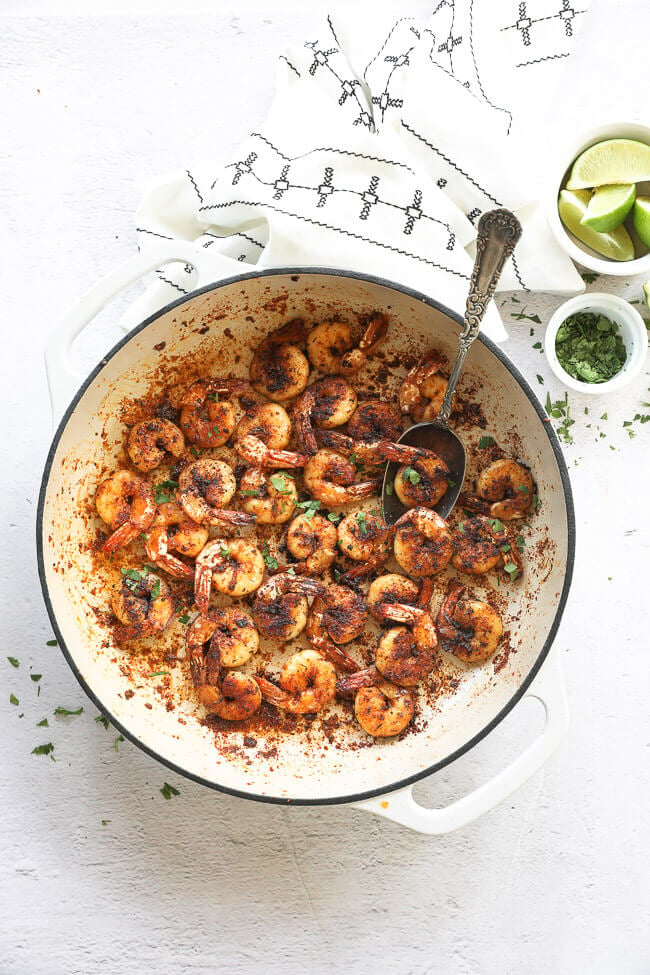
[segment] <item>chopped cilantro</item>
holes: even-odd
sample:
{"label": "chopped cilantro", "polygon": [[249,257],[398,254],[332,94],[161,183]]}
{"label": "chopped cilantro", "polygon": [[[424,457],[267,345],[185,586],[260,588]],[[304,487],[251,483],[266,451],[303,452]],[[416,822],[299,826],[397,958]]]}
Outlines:
{"label": "chopped cilantro", "polygon": [[30,679],[34,682],[38,682],[42,679],[42,675],[40,674],[30,674]]}
{"label": "chopped cilantro", "polygon": [[492,518],[488,520],[493,531],[498,532],[504,531],[505,527],[502,521],[497,518]]}
{"label": "chopped cilantro", "polygon": [[539,374],[537,374],[537,377],[538,383],[543,385],[544,384],[544,380],[542,376]]}
{"label": "chopped cilantro", "polygon": [[180,791],[168,783],[166,781],[162,787],[159,791],[167,801],[168,800],[175,796],[179,796]]}
{"label": "chopped cilantro", "polygon": [[36,724],[36,727],[49,727],[49,722],[47,718],[44,718]]}
{"label": "chopped cilantro", "polygon": [[220,555],[224,558],[228,558],[231,554],[231,548],[222,545],[220,548]]}
{"label": "chopped cilantro", "polygon": [[510,562],[506,562],[504,565],[504,570],[509,576],[511,581],[513,581],[519,576],[519,571],[517,567],[514,563]]}
{"label": "chopped cilantro", "polygon": [[404,484],[408,481],[413,485],[419,484],[421,480],[421,476],[417,470],[410,466],[406,466],[402,474],[402,483]]}
{"label": "chopped cilantro", "polygon": [[270,482],[279,494],[291,494],[291,483],[292,479],[285,474],[272,474],[269,479]]}
{"label": "chopped cilantro", "polygon": [[315,514],[321,506],[321,502],[317,500],[310,500],[303,501],[298,503],[297,507],[303,509],[303,515],[310,524]]}
{"label": "chopped cilantro", "polygon": [[119,735],[114,741],[114,745],[113,746],[116,753],[119,749],[119,744],[125,740],[123,736]]}
{"label": "chopped cilantro", "polygon": [[161,676],[169,676],[170,672],[160,670],[162,671],[151,672],[146,675],[147,677],[152,678],[158,677]]}
{"label": "chopped cilantro", "polygon": [[364,538],[368,535],[367,516],[364,511],[358,511],[356,514],[356,520],[359,526],[361,536]]}
{"label": "chopped cilantro", "polygon": [[46,646],[58,646],[58,642],[55,638],[50,640],[46,641]]}
{"label": "chopped cilantro", "polygon": [[101,821],[101,825],[104,826],[105,826],[111,822],[111,820],[106,819],[102,819]]}
{"label": "chopped cilantro", "polygon": [[394,492],[394,482],[392,481],[387,481],[386,484],[385,491],[388,496],[392,496]]}
{"label": "chopped cilantro", "polygon": [[538,342],[534,343],[532,347],[532,348],[536,350],[540,350],[542,348],[542,344],[539,340]]}
{"label": "chopped cilantro", "polygon": [[77,716],[83,713],[84,708],[81,706],[77,709],[71,710],[61,706],[55,707],[54,713],[55,715],[68,716]]}
{"label": "chopped cilantro", "polygon": [[8,655],[7,659],[11,665],[15,668],[17,668],[20,666],[19,662],[15,657],[9,656]]}
{"label": "chopped cilantro", "polygon": [[457,482],[454,480],[448,477],[447,482],[448,488],[452,488],[456,486]]}
{"label": "chopped cilantro", "polygon": [[40,755],[47,755],[52,753],[54,749],[54,746],[51,742],[37,746],[32,750],[31,754]]}
{"label": "chopped cilantro", "polygon": [[185,625],[186,624],[188,623],[190,618],[189,614],[185,613],[178,617],[178,621]]}
{"label": "chopped cilantro", "polygon": [[487,435],[482,437],[479,441],[478,446],[479,449],[484,449],[494,444],[495,440],[493,436]]}
{"label": "chopped cilantro", "polygon": [[259,489],[244,489],[240,490],[240,494],[245,497],[260,497],[260,493]]}
{"label": "chopped cilantro", "polygon": [[336,583],[340,581],[342,575],[339,569],[335,567],[333,569],[333,576]]}
{"label": "chopped cilantro", "polygon": [[327,517],[329,521],[336,524],[341,520],[342,516],[339,512],[330,512]]}
{"label": "chopped cilantro", "polygon": [[19,699],[12,693],[11,692],[9,699],[11,704],[14,705],[19,705]]}
{"label": "chopped cilantro", "polygon": [[99,714],[94,718],[95,722],[103,725],[107,731],[109,727],[109,721],[107,717],[103,714]]}
{"label": "chopped cilantro", "polygon": [[617,324],[606,317],[589,312],[581,312],[570,316],[564,321],[558,330],[555,341],[555,348],[558,360],[565,371],[574,378],[589,383],[601,383],[607,381],[620,372],[627,358],[626,349]]}
{"label": "chopped cilantro", "polygon": [[155,486],[155,501],[157,504],[170,502],[173,498],[173,493],[178,486],[178,481],[169,479],[160,483]]}
{"label": "chopped cilantro", "polygon": [[263,559],[265,564],[268,569],[272,571],[277,569],[279,564],[277,559],[270,554],[269,546],[268,543],[265,543],[262,552]]}

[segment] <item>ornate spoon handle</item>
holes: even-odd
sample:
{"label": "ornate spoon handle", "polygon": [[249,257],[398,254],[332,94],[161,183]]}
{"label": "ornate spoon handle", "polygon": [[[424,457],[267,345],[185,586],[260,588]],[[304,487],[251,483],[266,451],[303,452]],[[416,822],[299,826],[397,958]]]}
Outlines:
{"label": "ornate spoon handle", "polygon": [[477,336],[487,307],[492,298],[506,261],[511,255],[521,235],[522,228],[514,214],[506,209],[496,209],[483,214],[479,220],[477,238],[476,256],[466,306],[463,330],[460,337],[459,349],[452,369],[443,403],[435,422],[439,425],[447,426],[455,391],[467,353],[472,343]]}

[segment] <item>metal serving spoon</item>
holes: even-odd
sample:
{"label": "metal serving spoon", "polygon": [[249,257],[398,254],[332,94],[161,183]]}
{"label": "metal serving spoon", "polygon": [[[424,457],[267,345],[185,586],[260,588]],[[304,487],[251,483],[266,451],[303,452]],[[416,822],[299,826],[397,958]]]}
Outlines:
{"label": "metal serving spoon", "polygon": [[[441,408],[435,420],[414,425],[404,432],[398,442],[431,450],[448,465],[450,485],[434,510],[445,519],[455,505],[463,483],[466,467],[466,452],[462,440],[448,426],[455,391],[469,348],[477,336],[487,307],[492,297],[506,261],[510,257],[523,229],[514,214],[506,209],[497,209],[482,214],[478,224],[476,254],[459,345]],[[407,509],[400,501],[392,487],[400,465],[391,462],[387,464],[383,482],[382,497],[384,517],[388,525],[393,524]],[[391,493],[387,493],[387,485],[391,485]]]}

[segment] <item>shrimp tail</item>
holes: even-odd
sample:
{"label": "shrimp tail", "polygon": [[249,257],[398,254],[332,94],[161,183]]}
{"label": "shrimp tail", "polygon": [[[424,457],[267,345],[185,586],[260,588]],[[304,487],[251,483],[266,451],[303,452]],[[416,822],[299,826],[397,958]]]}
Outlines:
{"label": "shrimp tail", "polygon": [[490,514],[490,504],[477,496],[464,492],[460,492],[458,499],[458,505],[467,511],[485,515]]}
{"label": "shrimp tail", "polygon": [[358,500],[371,497],[380,491],[382,482],[381,477],[363,482],[359,482],[350,486],[346,489],[348,494],[354,499]]}
{"label": "shrimp tail", "polygon": [[195,603],[199,613],[204,614],[208,612],[212,582],[212,566],[205,564],[196,565],[194,580],[195,580]]}
{"label": "shrimp tail", "polygon": [[276,706],[286,708],[290,702],[290,696],[284,691],[265,677],[261,675],[252,675],[257,684],[263,697],[267,702]]}
{"label": "shrimp tail", "polygon": [[381,679],[376,667],[372,666],[358,671],[337,679],[336,686],[337,693],[344,695],[354,694],[363,687],[375,686]]}
{"label": "shrimp tail", "polygon": [[226,509],[215,509],[213,513],[213,521],[240,527],[243,527],[252,523],[256,520],[256,516],[249,513]]}
{"label": "shrimp tail", "polygon": [[335,667],[348,673],[354,673],[359,669],[357,663],[323,634],[321,633],[307,632],[307,636],[313,647],[324,655]]}
{"label": "shrimp tail", "polygon": [[140,528],[128,521],[126,521],[107,538],[102,547],[102,550],[105,554],[110,555],[134,541],[140,533]]}
{"label": "shrimp tail", "polygon": [[174,578],[190,580],[194,579],[195,575],[195,571],[193,567],[183,562],[174,556],[168,553],[160,553],[155,561],[157,565],[166,571]]}

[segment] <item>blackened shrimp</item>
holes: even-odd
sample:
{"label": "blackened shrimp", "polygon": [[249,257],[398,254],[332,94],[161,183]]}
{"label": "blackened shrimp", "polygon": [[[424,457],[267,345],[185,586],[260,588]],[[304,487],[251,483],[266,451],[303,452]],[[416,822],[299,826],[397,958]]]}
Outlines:
{"label": "blackened shrimp", "polygon": [[224,646],[228,653],[227,641],[220,636],[220,626],[217,613],[197,615],[188,629],[186,636],[186,647],[192,680],[201,703],[208,711],[226,720],[237,721],[250,717],[261,705],[261,694],[256,682],[251,676],[234,671],[223,674],[222,667],[227,665],[222,656]]}
{"label": "blackened shrimp", "polygon": [[359,564],[341,576],[343,581],[367,575],[384,565],[391,554],[393,531],[379,514],[360,510],[346,515],[337,525],[337,538],[339,551]]}
{"label": "blackened shrimp", "polygon": [[180,418],[180,426],[187,440],[199,447],[206,448],[216,447],[225,444],[235,430],[236,422],[236,410],[228,397],[244,391],[249,387],[245,380],[237,379],[212,380],[204,379],[195,382],[186,390],[182,398],[182,406]]}
{"label": "blackened shrimp", "polygon": [[98,486],[95,499],[97,512],[112,531],[102,546],[103,553],[111,554],[130,543],[140,534],[148,529],[154,520],[156,510],[153,491],[150,484],[141,477],[127,470],[118,470],[107,477]]}
{"label": "blackened shrimp", "polygon": [[424,354],[415,366],[408,372],[399,389],[398,400],[402,414],[409,414],[416,422],[431,421],[435,419],[440,410],[447,388],[447,379],[440,375],[440,370],[443,364],[443,359],[437,351],[431,350]]}
{"label": "blackened shrimp", "polygon": [[523,563],[516,542],[506,527],[498,520],[479,515],[459,522],[453,538],[454,553],[452,563],[457,570],[473,575],[482,575],[501,566],[512,581],[518,578],[523,572]]}
{"label": "blackened shrimp", "polygon": [[174,605],[168,584],[159,576],[148,569],[121,569],[121,579],[112,596],[112,609],[121,625],[115,626],[115,637],[120,642],[149,636],[162,631],[172,622],[174,614]]}
{"label": "blackened shrimp", "polygon": [[293,640],[305,629],[309,605],[307,597],[317,595],[323,591],[323,585],[314,580],[293,575],[284,571],[274,576],[258,589],[253,607],[253,613],[258,629],[263,635],[284,642]]}
{"label": "blackened shrimp", "polygon": [[297,401],[293,416],[303,448],[311,455],[317,451],[318,445],[313,428],[331,429],[345,424],[353,415],[357,406],[357,396],[351,385],[343,378],[330,376],[317,381],[307,388]]}
{"label": "blackened shrimp", "polygon": [[358,666],[350,656],[340,649],[340,645],[351,642],[363,633],[367,616],[365,604],[361,596],[347,587],[338,585],[331,585],[315,599],[310,610],[306,631],[307,637],[314,647],[322,653],[338,668],[350,672],[357,670]]}
{"label": "blackened shrimp", "polygon": [[299,498],[295,482],[291,476],[284,472],[270,473],[259,468],[249,468],[242,476],[240,483],[239,496],[242,508],[251,517],[255,519],[257,524],[280,524],[290,520],[294,513]]}
{"label": "blackened shrimp", "polygon": [[245,437],[255,437],[271,449],[282,450],[288,446],[291,438],[292,426],[289,416],[284,408],[279,403],[254,403],[247,406],[244,414],[237,425],[235,433],[235,442]]}
{"label": "blackened shrimp", "polygon": [[420,458],[430,456],[431,452],[424,448],[382,440],[371,442],[356,442],[349,436],[338,431],[322,431],[319,435],[319,441],[327,447],[349,455],[353,455],[357,461],[363,464],[380,464],[386,461],[408,464]]}
{"label": "blackened shrimp", "polygon": [[185,443],[183,434],[176,424],[167,419],[153,418],[135,424],[130,431],[127,443],[127,451],[132,462],[139,471],[146,473],[153,470],[161,464],[168,452],[175,458],[180,458],[184,450]]}
{"label": "blackened shrimp", "polygon": [[442,649],[455,655],[460,659],[468,663],[477,663],[484,662],[496,651],[503,632],[503,626],[499,614],[486,602],[475,597],[469,589],[454,580],[450,580],[447,595],[440,608],[436,621]]}
{"label": "blackened shrimp", "polygon": [[438,642],[437,634],[433,619],[428,611],[411,605],[385,602],[375,609],[376,616],[379,611],[385,620],[407,625],[392,627],[381,636],[376,650],[375,667],[388,680],[401,686],[412,686],[433,670]]}
{"label": "blackened shrimp", "polygon": [[414,578],[433,575],[443,570],[451,560],[453,553],[452,535],[445,521],[435,512],[425,508],[413,508],[400,517],[395,525],[394,548],[395,558],[404,571]]}
{"label": "blackened shrimp", "polygon": [[306,649],[294,654],[285,662],[280,675],[279,686],[261,675],[255,678],[264,699],[275,706],[295,714],[305,714],[318,712],[336,696],[336,672],[332,664],[313,649]]}
{"label": "blackened shrimp", "polygon": [[490,516],[505,521],[525,516],[533,502],[534,483],[530,470],[523,465],[511,459],[500,459],[487,466],[478,476],[476,482],[476,496],[469,494],[461,494],[459,502],[467,510]]}
{"label": "blackened shrimp", "polygon": [[430,577],[423,577],[420,581],[419,585],[407,577],[397,573],[389,573],[378,577],[370,583],[366,600],[368,608],[372,616],[380,622],[385,623],[387,619],[385,609],[386,605],[398,603],[404,605],[418,605],[428,609],[432,593],[432,585]]}
{"label": "blackened shrimp", "polygon": [[307,462],[304,469],[304,486],[314,498],[330,506],[342,506],[376,495],[380,487],[380,480],[376,479],[355,483],[356,468],[345,456],[333,450],[320,448]]}
{"label": "blackened shrimp", "polygon": [[410,508],[418,507],[433,508],[440,500],[448,489],[450,472],[448,467],[442,459],[434,454],[429,456],[415,459],[408,464],[400,467],[394,479],[394,490],[401,503]]}
{"label": "blackened shrimp", "polygon": [[275,330],[261,343],[254,354],[250,367],[250,379],[255,390],[276,402],[283,402],[299,395],[307,385],[309,377],[309,362],[299,347],[305,341],[309,329],[303,319],[295,319]]}
{"label": "blackened shrimp", "polygon": [[366,364],[368,357],[384,338],[388,330],[388,319],[383,313],[375,312],[368,317],[364,333],[355,348],[349,325],[336,321],[318,325],[312,329],[307,338],[307,353],[313,366],[324,375],[338,375],[349,376],[353,375]]}
{"label": "blackened shrimp", "polygon": [[173,551],[191,557],[196,557],[208,541],[209,535],[208,528],[200,525],[189,518],[181,506],[174,502],[167,502],[159,505],[152,527],[146,538],[145,545],[147,557],[174,577],[192,579],[194,575],[194,568],[171,554]]}
{"label": "blackened shrimp", "polygon": [[226,505],[232,500],[237,486],[235,477],[229,465],[222,461],[205,458],[189,464],[181,473],[179,479],[178,500],[188,517],[199,524],[221,526],[225,525],[244,526],[255,519],[248,513],[226,509]]}
{"label": "blackened shrimp", "polygon": [[385,440],[392,442],[399,440],[404,428],[403,420],[397,407],[390,403],[375,401],[369,401],[359,405],[347,425],[347,432],[354,441],[373,442]]}
{"label": "blackened shrimp", "polygon": [[195,584],[195,602],[200,612],[206,612],[208,608],[212,584],[221,593],[237,598],[247,595],[257,590],[263,581],[265,565],[262,554],[253,542],[238,538],[218,538],[208,543],[196,559]]}
{"label": "blackened shrimp", "polygon": [[414,712],[414,702],[408,690],[381,679],[378,683],[361,687],[356,693],[354,707],[355,717],[364,731],[373,737],[380,738],[394,737],[404,730],[412,719]]}
{"label": "blackened shrimp", "polygon": [[308,459],[306,455],[290,451],[268,447],[261,439],[251,435],[247,435],[237,440],[235,445],[237,451],[244,460],[257,467],[268,468],[299,468],[304,466]]}
{"label": "blackened shrimp", "polygon": [[298,561],[291,566],[296,573],[309,575],[320,575],[332,565],[336,557],[337,529],[333,523],[318,513],[299,515],[292,520],[288,528],[286,542],[288,551]]}

